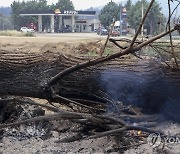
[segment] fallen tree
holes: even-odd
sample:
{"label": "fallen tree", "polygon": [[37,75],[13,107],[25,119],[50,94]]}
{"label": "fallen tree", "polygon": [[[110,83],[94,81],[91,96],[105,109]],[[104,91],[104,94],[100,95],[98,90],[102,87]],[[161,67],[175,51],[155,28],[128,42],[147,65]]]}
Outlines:
{"label": "fallen tree", "polygon": [[[128,91],[135,91],[141,93],[141,94],[134,95],[134,104],[141,99],[149,98],[149,103],[154,98],[156,103],[158,99],[162,101],[165,94],[174,97],[174,96],[178,97],[180,86],[179,71],[174,72],[170,69],[154,60],[147,61],[136,59],[128,59],[119,59],[108,62],[81,70],[68,75],[54,85],[55,93],[61,96],[76,100],[96,101],[105,102],[99,98],[103,95],[98,91],[102,91],[108,94],[114,99],[123,101],[127,100],[131,92],[125,92]],[[0,66],[0,86],[1,84],[0,92],[1,96],[7,95],[22,96],[44,99],[48,99],[51,101],[56,101],[51,95],[51,93],[47,93],[45,87],[52,77],[64,70],[85,60],[86,58],[67,57],[62,54],[50,53],[36,53],[32,54],[14,53],[1,53]],[[174,85],[176,85],[176,91],[172,90],[168,92],[167,88],[175,88]],[[156,94],[156,98],[150,97]],[[126,97],[125,99],[122,95]]]}

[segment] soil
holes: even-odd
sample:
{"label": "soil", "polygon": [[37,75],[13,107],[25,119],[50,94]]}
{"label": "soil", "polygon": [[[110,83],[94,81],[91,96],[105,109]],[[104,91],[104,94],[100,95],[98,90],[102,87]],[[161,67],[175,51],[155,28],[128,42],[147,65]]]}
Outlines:
{"label": "soil", "polygon": [[[0,153],[5,154],[11,153],[16,154],[46,154],[81,153],[121,153],[130,154],[134,153],[141,154],[145,153],[149,154],[154,153],[180,153],[180,144],[176,144],[161,146],[154,148],[146,142],[146,137],[145,140],[146,144],[144,144],[137,146],[129,146],[123,148],[123,143],[117,143],[115,138],[111,137],[105,137],[97,139],[82,140],[69,143],[62,143],[59,141],[66,137],[70,137],[77,134],[72,130],[76,127],[80,127],[78,125],[65,120],[55,121],[48,123],[42,123],[35,125],[30,125],[22,126],[14,128],[10,128],[0,131]],[[81,54],[94,53],[98,54],[103,43],[105,39],[94,38],[78,39],[74,37],[60,37],[62,38],[54,37],[38,37],[8,37],[0,36],[0,51],[7,52],[26,52],[24,53],[33,52],[62,52],[68,54]],[[172,135],[176,134],[180,132],[180,124],[169,121],[165,121],[161,120],[161,123],[157,123],[156,129],[162,130],[168,134]],[[29,113],[29,111],[34,111],[33,107],[26,106],[18,108]],[[109,47],[115,51],[119,50],[111,44],[108,44],[108,48]],[[122,149],[118,152],[115,152],[115,147]],[[46,104],[46,101],[42,100],[40,101]],[[44,112],[49,114],[48,110]],[[32,116],[34,112],[32,112],[30,116]],[[43,113],[42,109],[40,113],[44,114]]]}
{"label": "soil", "polygon": [[[58,35],[53,37],[49,36],[44,36],[30,37],[14,37],[0,36],[0,50],[6,52],[23,52],[27,53],[36,52],[58,52],[68,54],[90,54],[88,55],[98,54],[105,40],[105,38],[93,38],[79,39],[74,36],[72,38],[71,36],[67,37],[62,36],[60,37],[59,38]],[[113,51],[118,51],[120,50],[111,43],[108,43],[107,48],[113,48]]]}

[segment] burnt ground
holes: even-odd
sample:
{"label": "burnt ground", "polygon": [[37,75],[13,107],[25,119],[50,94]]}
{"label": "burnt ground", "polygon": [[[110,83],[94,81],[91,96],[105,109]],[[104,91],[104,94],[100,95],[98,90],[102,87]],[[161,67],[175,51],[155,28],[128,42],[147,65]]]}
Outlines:
{"label": "burnt ground", "polygon": [[[34,124],[24,125],[18,127],[5,129],[0,132],[0,153],[11,153],[16,154],[23,153],[21,154],[28,153],[26,154],[34,153],[38,154],[45,153],[51,154],[66,153],[124,153],[128,154],[135,153],[168,153],[180,153],[180,144],[168,144],[164,146],[162,143],[159,147],[154,148],[146,142],[148,137],[141,137],[142,141],[147,143],[141,145],[133,146],[133,145],[138,144],[134,138],[137,136],[132,133],[132,141],[128,136],[127,140],[118,139],[113,137],[105,137],[97,139],[82,140],[69,143],[63,143],[59,142],[64,138],[69,137],[76,135],[75,128],[82,129],[78,124],[72,123],[66,120],[59,120],[61,121],[43,122]],[[101,45],[104,39],[85,39],[85,40],[70,38],[72,39],[64,38],[65,40],[63,42],[63,38],[59,39],[55,38],[45,38],[41,37],[33,38],[23,38],[1,37],[0,46],[0,50],[4,52],[17,52],[21,51],[26,52],[57,52],[61,51],[67,54],[87,54],[91,56],[98,53]],[[11,122],[28,118],[35,116],[37,116],[37,112],[42,115],[51,113],[43,109],[38,109],[35,107],[26,106],[17,105],[19,106],[14,105],[16,108],[11,108],[7,110],[7,106],[1,107],[0,122],[2,123],[7,122]],[[180,127],[179,123],[171,120],[168,120],[161,115],[156,115],[160,119],[154,127],[157,129],[162,130],[171,136],[180,133]],[[118,52],[118,49],[110,44],[108,44],[108,47]],[[46,104],[46,101],[40,101]],[[6,115],[2,114],[2,113],[6,112]],[[117,148],[121,148],[117,150]]]}
{"label": "burnt ground", "polygon": [[[54,153],[52,154],[61,153],[70,153],[68,152],[77,153],[84,153],[105,152],[110,147],[114,145],[113,141],[109,138],[94,139],[90,140],[77,141],[70,143],[63,143],[59,142],[64,138],[70,137],[76,134],[75,129],[81,129],[80,125],[70,122],[66,120],[60,120],[58,121],[51,121],[53,122],[43,121],[26,125],[22,125],[19,127],[8,128],[1,131],[0,146],[0,152],[3,153],[42,153]],[[34,106],[24,105],[17,105],[14,103],[6,104],[4,103],[1,107],[1,116],[0,114],[1,123],[7,123],[22,120],[33,117],[38,116],[44,115],[46,111],[40,108]]]}
{"label": "burnt ground", "polygon": [[[21,126],[11,127],[4,129],[0,131],[0,153],[4,154],[9,153],[18,154],[25,153],[29,154],[33,153],[38,154],[45,154],[78,153],[121,153],[130,154],[135,153],[139,154],[149,153],[147,154],[158,153],[165,153],[169,154],[174,153],[179,153],[180,145],[179,143],[172,143],[176,141],[168,142],[164,145],[162,143],[156,147],[154,147],[147,142],[147,137],[143,132],[139,135],[134,131],[126,132],[122,134],[117,137],[109,136],[96,139],[83,139],[69,143],[70,139],[71,141],[75,138],[80,134],[88,138],[88,127],[75,123],[73,123],[67,120],[59,120],[49,121],[44,121],[22,125]],[[49,111],[36,106],[22,105],[12,102],[10,103],[2,103],[0,107],[0,123],[6,123],[15,122],[33,117],[40,116],[47,114],[53,114]],[[162,131],[171,136],[179,134],[180,126],[179,124],[170,120],[165,119],[161,114],[155,116],[155,120],[157,123],[152,127]],[[45,103],[45,101],[36,99],[37,100],[32,100],[29,98],[25,98],[29,101],[36,101]],[[139,123],[133,122],[134,126]]]}

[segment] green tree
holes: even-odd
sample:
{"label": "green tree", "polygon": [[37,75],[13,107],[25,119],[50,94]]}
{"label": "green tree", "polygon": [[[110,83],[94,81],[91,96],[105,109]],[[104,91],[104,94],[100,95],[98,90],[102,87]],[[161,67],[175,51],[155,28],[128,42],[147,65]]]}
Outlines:
{"label": "green tree", "polygon": [[[163,27],[164,25],[165,19],[162,13],[161,14],[162,7],[161,9],[160,5],[156,2],[155,1],[149,13],[144,25],[144,28],[147,29],[147,33],[151,35],[152,35],[160,31],[160,30],[159,26]],[[136,2],[133,6],[132,4],[129,10],[127,10],[127,20],[130,25],[137,30],[138,27],[142,18],[142,2],[144,7],[144,13],[149,5],[149,4],[150,3],[145,0]],[[162,27],[161,29],[163,29]]]}
{"label": "green tree", "polygon": [[[36,0],[32,1],[28,1],[24,3],[24,5],[23,10],[27,10],[31,12],[48,12],[49,8],[49,6],[47,4],[47,0]],[[27,24],[25,23],[36,23],[37,25],[38,21],[38,20],[37,16],[29,16],[27,17],[23,17],[23,19],[24,19],[22,24],[25,25]],[[45,27],[48,22],[49,24],[50,18],[48,16],[43,16],[42,20],[43,26],[42,28],[44,29],[44,25]]]}
{"label": "green tree", "polygon": [[74,10],[74,6],[72,2],[73,1],[67,0],[60,0],[56,3],[55,7],[57,7],[55,9],[59,8],[61,10],[65,10],[70,11]]}
{"label": "green tree", "polygon": [[22,11],[21,4],[20,2],[16,2],[14,1],[11,5],[11,11],[12,9],[11,16],[13,21],[14,29],[19,29],[20,25],[20,21],[21,19],[20,14],[19,16],[21,9]]}
{"label": "green tree", "polygon": [[0,13],[0,30],[5,30],[12,29],[12,23],[10,17],[5,16]]}
{"label": "green tree", "polygon": [[159,4],[155,1],[151,9],[147,18],[147,19],[146,23],[148,32],[152,35],[153,34],[158,33],[162,31],[165,25],[165,18],[161,11],[162,9]]}
{"label": "green tree", "polygon": [[33,22],[33,23],[37,23],[37,17],[30,16],[28,17],[24,17],[20,16],[20,13],[24,11],[28,11],[32,12],[36,11],[40,11],[44,10],[45,11],[49,9],[49,5],[48,7],[47,2],[46,0],[32,0],[34,1],[20,2],[16,2],[14,1],[11,5],[11,16],[13,21],[14,27],[14,29],[19,30],[21,26],[27,26],[27,24]]}
{"label": "green tree", "polygon": [[106,5],[104,6],[100,13],[99,18],[101,22],[102,25],[106,27],[108,27],[113,21],[113,19],[114,17],[116,21],[119,17],[119,14],[116,13],[119,12],[120,8],[117,4],[111,1],[112,2],[110,2]]}
{"label": "green tree", "polygon": [[125,7],[127,10],[127,11],[132,9],[132,1],[130,0],[128,0],[125,5]]}

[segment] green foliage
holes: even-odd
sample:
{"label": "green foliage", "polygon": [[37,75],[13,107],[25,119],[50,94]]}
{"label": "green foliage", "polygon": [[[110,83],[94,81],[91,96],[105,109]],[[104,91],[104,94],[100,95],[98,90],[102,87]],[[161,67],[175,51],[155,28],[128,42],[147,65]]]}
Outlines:
{"label": "green foliage", "polygon": [[105,27],[107,27],[111,25],[113,21],[113,19],[114,17],[116,21],[119,17],[119,15],[117,13],[120,8],[117,4],[111,1],[112,2],[110,2],[106,5],[104,7],[101,11],[99,17],[100,20],[102,25]]}
{"label": "green foliage", "polygon": [[[149,13],[147,20],[147,29],[148,29],[150,34],[152,35],[158,33],[159,33],[164,29],[163,27],[165,26],[165,22],[166,20],[164,16],[161,12],[162,9],[159,4],[155,1],[152,7],[152,8]],[[161,26],[161,30],[160,28],[159,26]]]}
{"label": "green foliage", "polygon": [[128,10],[130,10],[132,6],[132,1],[130,0],[128,0],[125,5],[125,8]]}
{"label": "green foliage", "polygon": [[72,2],[73,1],[67,0],[59,0],[56,4],[55,6],[57,10],[58,7],[60,10],[65,10],[70,11],[74,10],[74,6]]}
{"label": "green foliage", "polygon": [[0,14],[0,30],[3,30],[12,29],[13,26],[12,25],[11,18],[7,16],[2,16],[4,15]]}
{"label": "green foliage", "polygon": [[9,36],[22,37],[34,37],[36,36],[32,33],[24,33],[14,30],[9,30],[5,31],[0,31],[0,36]]}
{"label": "green foliage", "polygon": [[30,37],[35,37],[34,33],[28,32],[24,34],[25,36]]}
{"label": "green foliage", "polygon": [[[105,48],[105,50],[103,54],[105,56],[114,54],[114,51],[110,48]],[[88,51],[88,56],[91,57],[96,57],[100,55],[96,52],[94,51],[93,51],[89,52]]]}
{"label": "green foliage", "polygon": [[49,8],[48,4],[47,6],[47,1],[45,0],[32,0],[34,1],[21,2],[17,1],[19,2],[14,1],[11,5],[12,13],[11,11],[11,16],[13,20],[14,28],[17,30],[19,30],[21,26],[25,26],[28,23],[37,23],[37,17],[30,16],[28,17],[22,17],[19,15],[22,11],[26,11],[26,10],[30,11],[34,11],[34,10],[38,11],[43,10],[48,10]]}
{"label": "green foliage", "polygon": [[22,4],[20,2],[16,2],[14,1],[11,5],[11,7],[12,11],[11,16],[13,20],[14,27],[15,29],[19,29],[20,25],[21,17],[19,16],[20,12],[22,9],[20,4]]}
{"label": "green foliage", "polygon": [[114,51],[110,48],[106,48],[104,52],[104,55],[110,55],[114,54]]}
{"label": "green foliage", "polygon": [[[165,17],[164,16],[161,12],[162,8],[161,9],[160,4],[155,1],[149,13],[144,25],[144,28],[147,29],[147,33],[151,35],[158,33],[163,30],[165,21]],[[127,18],[128,22],[131,26],[137,30],[137,29],[142,18],[142,4],[143,2],[144,10],[144,14],[147,9],[148,5],[149,7],[149,2],[146,0],[138,1],[133,5],[131,2],[131,0],[128,0],[126,4],[127,10]],[[161,29],[160,27],[161,25]]]}
{"label": "green foliage", "polygon": [[9,7],[0,7],[0,14],[3,14],[5,16],[10,16],[11,8]]}

